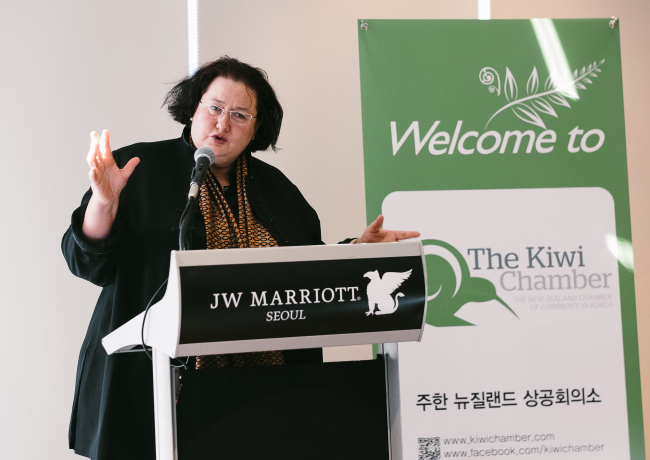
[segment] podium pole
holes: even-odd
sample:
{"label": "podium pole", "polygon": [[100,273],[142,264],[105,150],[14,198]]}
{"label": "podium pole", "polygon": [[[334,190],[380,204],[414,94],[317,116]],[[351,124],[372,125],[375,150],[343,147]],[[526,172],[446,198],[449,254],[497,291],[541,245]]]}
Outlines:
{"label": "podium pole", "polygon": [[384,355],[385,369],[386,395],[387,401],[386,405],[388,413],[387,415],[390,456],[390,460],[402,460],[402,441],[401,434],[402,432],[401,421],[399,373],[399,360],[398,343],[384,343],[379,345],[379,352]]}
{"label": "podium pole", "polygon": [[170,357],[158,348],[152,348],[154,395],[155,423],[156,457],[159,460],[177,460],[176,425],[175,427],[176,416],[175,412],[174,369],[170,365]]}

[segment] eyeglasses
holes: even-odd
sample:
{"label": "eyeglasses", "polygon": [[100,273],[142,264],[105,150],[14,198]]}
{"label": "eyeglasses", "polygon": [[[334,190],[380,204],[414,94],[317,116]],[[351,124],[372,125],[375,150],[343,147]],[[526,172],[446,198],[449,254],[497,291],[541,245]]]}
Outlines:
{"label": "eyeglasses", "polygon": [[234,111],[227,111],[222,107],[215,105],[211,105],[207,104],[202,101],[198,101],[207,107],[210,116],[214,118],[220,118],[223,113],[228,112],[230,121],[236,125],[245,126],[249,125],[252,119],[256,117],[244,112]]}

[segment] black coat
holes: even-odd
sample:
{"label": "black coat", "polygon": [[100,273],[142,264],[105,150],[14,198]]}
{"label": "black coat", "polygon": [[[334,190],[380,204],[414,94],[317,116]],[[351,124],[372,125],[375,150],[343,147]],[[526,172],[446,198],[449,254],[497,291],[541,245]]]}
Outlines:
{"label": "black coat", "polygon": [[[190,176],[194,164],[193,149],[182,136],[177,139],[151,143],[139,143],[114,151],[114,157],[119,167],[123,167],[130,158],[137,157],[141,160],[120,196],[119,210],[110,234],[104,241],[92,242],[85,239],[81,230],[87,204],[92,194],[90,189],[84,196],[80,207],[73,212],[71,225],[63,236],[62,249],[68,265],[73,274],[103,287],[91,319],[79,356],[69,438],[70,447],[78,454],[99,460],[112,459],[155,459],[153,389],[152,365],[145,353],[129,353],[107,356],[101,344],[102,338],[143,311],[148,302],[169,274],[170,251],[178,249],[178,231],[179,219],[189,190]],[[250,165],[246,190],[253,212],[281,246],[322,244],[319,218],[295,186],[276,168],[246,154]],[[198,211],[195,224],[190,236],[193,250],[206,248],[205,224]]]}

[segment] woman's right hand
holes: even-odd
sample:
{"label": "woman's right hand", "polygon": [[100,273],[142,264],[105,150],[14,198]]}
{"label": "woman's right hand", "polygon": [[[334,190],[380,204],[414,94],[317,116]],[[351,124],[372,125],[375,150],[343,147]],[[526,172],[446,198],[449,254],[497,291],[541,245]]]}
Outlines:
{"label": "woman's right hand", "polygon": [[109,142],[109,130],[104,130],[100,138],[96,132],[91,133],[90,149],[87,160],[90,167],[89,176],[93,193],[87,207],[82,228],[83,235],[90,240],[96,241],[104,239],[109,235],[116,216],[119,203],[119,196],[140,160],[133,157],[121,170],[117,165],[113,157]]}
{"label": "woman's right hand", "polygon": [[108,205],[116,202],[121,192],[140,160],[136,158],[131,159],[124,167],[123,169],[119,169],[113,157],[109,142],[110,135],[108,130],[103,130],[100,140],[98,133],[93,131],[90,135],[91,138],[90,147],[87,160],[90,168],[89,175],[94,198],[101,204]]}

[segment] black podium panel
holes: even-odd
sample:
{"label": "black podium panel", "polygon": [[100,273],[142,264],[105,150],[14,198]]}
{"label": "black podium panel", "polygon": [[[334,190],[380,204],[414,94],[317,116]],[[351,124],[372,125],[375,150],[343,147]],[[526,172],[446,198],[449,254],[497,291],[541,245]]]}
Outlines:
{"label": "black podium panel", "polygon": [[326,460],[384,460],[389,458],[387,426],[386,394],[383,359],[380,355],[376,360],[332,363],[306,363],[269,366],[192,370],[184,373],[177,409],[178,460],[215,459],[236,460],[240,459],[291,460],[295,459]]}

